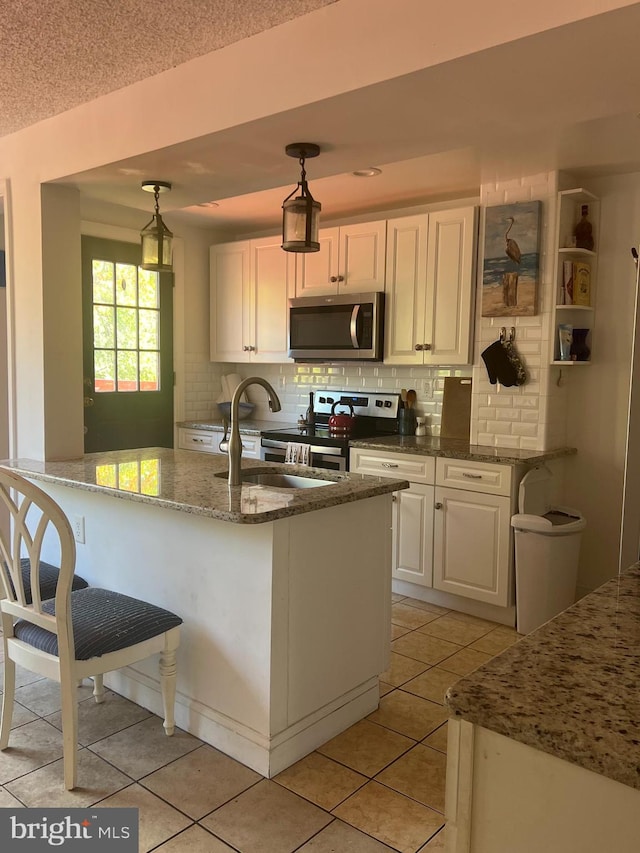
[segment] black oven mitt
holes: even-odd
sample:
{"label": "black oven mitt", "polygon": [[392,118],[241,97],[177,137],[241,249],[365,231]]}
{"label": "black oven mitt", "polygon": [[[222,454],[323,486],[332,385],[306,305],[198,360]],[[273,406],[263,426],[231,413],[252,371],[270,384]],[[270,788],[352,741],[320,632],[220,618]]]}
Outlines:
{"label": "black oven mitt", "polygon": [[498,383],[507,387],[521,385],[526,381],[526,373],[518,355],[512,343],[508,342],[504,343],[498,340],[485,349],[481,355],[486,367],[490,383],[494,384]]}

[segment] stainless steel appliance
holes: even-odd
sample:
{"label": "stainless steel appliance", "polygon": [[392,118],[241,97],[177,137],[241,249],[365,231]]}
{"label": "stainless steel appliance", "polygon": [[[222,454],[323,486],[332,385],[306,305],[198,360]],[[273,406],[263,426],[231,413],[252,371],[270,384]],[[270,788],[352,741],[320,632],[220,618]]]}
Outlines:
{"label": "stainless steel appliance", "polygon": [[[354,394],[352,390],[346,391],[327,389],[313,392],[314,426],[295,427],[262,431],[261,435],[262,457],[265,461],[284,462],[290,443],[310,446],[310,464],[314,467],[345,471],[349,468],[349,441],[353,439],[398,433],[398,415],[400,395],[396,393],[370,392]],[[342,409],[354,412],[354,423],[348,435],[335,434],[329,427],[329,420],[334,409],[334,414]]]}
{"label": "stainless steel appliance", "polygon": [[298,361],[334,361],[357,360],[381,361],[383,353],[384,293],[368,293],[295,298],[289,300],[289,356]]}

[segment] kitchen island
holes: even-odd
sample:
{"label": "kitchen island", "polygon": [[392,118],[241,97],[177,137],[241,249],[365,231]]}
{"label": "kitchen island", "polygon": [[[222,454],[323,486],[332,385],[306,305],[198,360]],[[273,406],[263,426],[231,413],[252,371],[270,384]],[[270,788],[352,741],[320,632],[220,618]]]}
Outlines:
{"label": "kitchen island", "polygon": [[448,690],[447,703],[450,709],[446,807],[448,853],[602,853],[605,849],[619,853],[638,853],[640,836],[640,562],[583,599]]}
{"label": "kitchen island", "polygon": [[[229,487],[225,478],[227,457],[153,448],[86,455],[79,459],[55,462],[12,460],[1,464],[35,481],[62,506],[77,533],[77,571],[91,583],[142,598],[178,613],[184,621],[178,658],[176,724],[269,778],[375,709],[378,704],[378,675],[388,667],[390,640],[390,559],[392,491],[408,486],[405,482],[243,460],[243,470],[285,472],[332,482],[313,488],[278,488],[250,483]],[[111,688],[155,712],[162,712],[156,661],[144,661],[104,679]],[[44,547],[44,557],[54,563],[57,555]]]}

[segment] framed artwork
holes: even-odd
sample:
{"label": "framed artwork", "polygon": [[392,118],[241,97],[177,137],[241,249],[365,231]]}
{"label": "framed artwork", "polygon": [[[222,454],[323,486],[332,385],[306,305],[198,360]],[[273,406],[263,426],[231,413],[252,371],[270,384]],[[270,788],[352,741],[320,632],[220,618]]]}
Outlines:
{"label": "framed artwork", "polygon": [[540,259],[540,230],[542,204],[540,200],[486,208],[482,297],[482,316],[489,317],[518,316],[531,316],[536,314]]}

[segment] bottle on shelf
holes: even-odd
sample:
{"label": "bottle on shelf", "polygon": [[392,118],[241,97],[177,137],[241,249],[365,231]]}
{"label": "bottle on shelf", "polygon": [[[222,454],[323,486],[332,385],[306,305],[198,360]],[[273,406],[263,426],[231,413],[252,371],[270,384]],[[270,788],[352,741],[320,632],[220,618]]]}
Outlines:
{"label": "bottle on shelf", "polygon": [[576,225],[574,229],[575,244],[577,248],[591,250],[594,248],[594,241],[592,225],[588,218],[589,212],[588,204],[581,205],[581,218]]}

